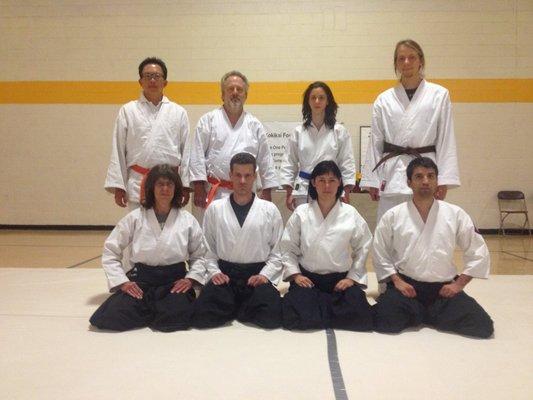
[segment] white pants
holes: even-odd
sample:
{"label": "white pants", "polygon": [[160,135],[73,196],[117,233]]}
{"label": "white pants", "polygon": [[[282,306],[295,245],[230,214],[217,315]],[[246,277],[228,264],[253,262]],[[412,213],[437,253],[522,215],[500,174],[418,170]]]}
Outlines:
{"label": "white pants", "polygon": [[300,205],[308,203],[308,198],[309,200],[311,199],[307,197],[309,196],[301,196],[295,195],[297,196],[293,196],[294,200],[294,202],[295,208],[299,206]]}
{"label": "white pants", "polygon": [[385,196],[381,196],[379,200],[378,205],[376,223],[378,223],[385,212],[394,207],[407,201],[411,200],[412,195],[398,194],[399,195]]}
{"label": "white pants", "polygon": [[[201,226],[202,226],[204,214],[205,214],[205,208],[194,206],[194,192],[192,192],[190,200],[192,203],[191,208],[191,212]],[[214,197],[213,201],[219,199],[229,196],[233,191],[229,189],[219,187]],[[206,190],[208,194],[210,189],[211,185],[207,185]]]}

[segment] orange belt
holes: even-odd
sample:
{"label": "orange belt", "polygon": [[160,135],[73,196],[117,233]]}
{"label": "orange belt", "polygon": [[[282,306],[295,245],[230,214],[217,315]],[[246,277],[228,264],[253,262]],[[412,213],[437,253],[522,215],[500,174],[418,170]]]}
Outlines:
{"label": "orange belt", "polygon": [[211,176],[208,176],[207,180],[211,185],[211,187],[207,197],[207,200],[206,207],[210,205],[210,204],[214,198],[217,192],[219,187],[225,188],[228,189],[233,190],[233,186],[231,181],[221,180],[218,179]]}
{"label": "orange belt", "polygon": [[150,170],[149,168],[142,167],[136,164],[129,167],[133,170],[138,173],[142,175],[141,183],[140,187],[139,200],[141,204],[143,204],[145,199],[145,193],[144,189],[147,176]]}

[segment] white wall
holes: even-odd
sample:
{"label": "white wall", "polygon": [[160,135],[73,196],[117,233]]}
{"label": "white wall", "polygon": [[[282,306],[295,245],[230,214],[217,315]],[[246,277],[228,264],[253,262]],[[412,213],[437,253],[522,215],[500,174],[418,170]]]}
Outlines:
{"label": "white wall", "polygon": [[[253,81],[337,80],[393,79],[392,56],[394,45],[399,39],[411,37],[420,42],[427,54],[427,78],[533,78],[533,1],[409,1],[151,1],[55,1],[0,1],[0,18],[2,81],[56,80],[61,81],[136,81],[138,64],[145,56],[158,55],[168,63],[170,81],[217,81],[225,71],[238,68]],[[114,224],[123,213],[102,188],[110,152],[112,127],[119,105],[36,104],[32,105],[0,104],[0,224]],[[533,211],[532,150],[533,103],[453,103],[463,187],[450,192],[448,199],[466,208],[480,228],[494,228],[499,226],[495,193],[502,189],[521,189],[530,197],[529,206]],[[339,116],[354,132],[354,146],[359,146],[358,125],[369,125],[371,104],[340,104]],[[247,108],[263,120],[291,121],[300,118],[300,105],[253,106]],[[200,115],[215,105],[190,106],[185,103],[193,128]],[[369,221],[373,219],[374,206],[361,196],[356,196],[355,201]]]}

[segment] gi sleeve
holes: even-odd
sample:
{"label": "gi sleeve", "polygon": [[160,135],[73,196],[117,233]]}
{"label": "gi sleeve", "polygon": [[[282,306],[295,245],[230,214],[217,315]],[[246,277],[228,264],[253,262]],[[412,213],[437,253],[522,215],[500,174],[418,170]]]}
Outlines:
{"label": "gi sleeve", "polygon": [[184,187],[188,188],[190,187],[189,172],[190,153],[191,145],[192,135],[190,135],[189,122],[187,114],[185,110],[183,110],[180,121],[180,125],[179,129],[180,135],[180,149],[179,147],[180,155],[180,174],[182,181]]}
{"label": "gi sleeve", "polygon": [[110,292],[116,291],[121,284],[129,281],[126,273],[129,268],[124,268],[123,261],[124,250],[132,243],[135,230],[135,222],[139,210],[134,210],[119,221],[104,243],[102,258],[102,265],[107,278],[108,286]]}
{"label": "gi sleeve", "polygon": [[209,141],[211,133],[208,113],[200,118],[196,128],[194,136],[191,141],[189,164],[189,174],[188,178],[190,182],[199,181],[207,181],[207,177],[206,160],[205,155],[207,154],[209,147]]}
{"label": "gi sleeve", "polygon": [[474,278],[480,278],[484,279],[488,278],[490,267],[490,254],[487,246],[483,238],[476,230],[471,218],[461,209],[457,216],[458,220],[457,245],[460,248],[464,251],[463,257],[464,265],[463,273]]}
{"label": "gi sleeve", "polygon": [[436,148],[436,163],[439,169],[438,181],[439,185],[446,185],[449,187],[456,187],[460,186],[458,163],[456,145],[452,115],[452,107],[447,89],[445,95],[442,101],[438,122]]}
{"label": "gi sleeve", "polygon": [[377,171],[372,171],[376,165],[383,156],[384,130],[382,124],[382,110],[379,97],[374,104],[371,127],[371,133],[366,154],[366,158],[362,174],[362,178],[360,184],[361,188],[365,189],[372,188],[380,188],[380,179],[378,173],[379,167]]}
{"label": "gi sleeve", "polygon": [[189,270],[186,276],[188,278],[193,279],[203,285],[205,284],[206,280],[205,256],[207,249],[202,231],[199,224],[195,218],[191,217],[191,225],[189,231],[188,245],[189,261]]}
{"label": "gi sleeve", "polygon": [[392,226],[394,214],[387,212],[380,220],[374,232],[374,236],[372,250],[372,255],[374,268],[378,282],[382,282],[397,272],[394,262],[393,233]]}
{"label": "gi sleeve", "polygon": [[340,125],[338,136],[340,142],[339,145],[338,162],[342,175],[343,182],[344,186],[350,185],[351,186],[355,186],[355,179],[356,169],[354,157],[353,152],[351,136],[347,129],[344,126]]}
{"label": "gi sleeve", "polygon": [[352,248],[352,252],[351,256],[353,260],[352,265],[346,276],[348,278],[353,280],[365,288],[367,287],[368,280],[366,266],[366,261],[372,242],[372,235],[365,220],[358,215],[356,215],[355,222],[356,225],[350,242]]}
{"label": "gi sleeve", "polygon": [[126,161],[126,141],[128,126],[126,115],[124,106],[119,111],[115,124],[113,135],[111,156],[104,187],[108,192],[114,193],[115,188],[126,190],[126,184],[128,175]]}
{"label": "gi sleeve", "polygon": [[289,277],[295,274],[301,273],[298,261],[302,254],[300,246],[301,228],[301,217],[296,210],[289,219],[283,233],[280,245],[282,255],[283,275],[283,280],[287,281]]}
{"label": "gi sleeve", "polygon": [[221,272],[218,265],[218,255],[216,243],[216,233],[218,228],[216,222],[214,207],[208,207],[205,212],[203,222],[203,229],[206,247],[205,261],[206,277],[206,283],[209,282],[214,275]]}
{"label": "gi sleeve", "polygon": [[282,257],[279,243],[283,233],[283,223],[281,215],[279,211],[275,205],[268,203],[267,204],[272,206],[269,211],[269,221],[267,225],[271,228],[271,232],[269,244],[271,250],[265,265],[262,269],[260,273],[271,281],[275,285],[279,282],[282,272]]}

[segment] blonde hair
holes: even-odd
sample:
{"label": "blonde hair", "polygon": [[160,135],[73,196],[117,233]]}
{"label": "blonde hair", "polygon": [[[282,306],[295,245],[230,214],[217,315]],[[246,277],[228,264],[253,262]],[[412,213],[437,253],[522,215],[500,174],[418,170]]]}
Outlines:
{"label": "blonde hair", "polygon": [[411,39],[406,39],[399,41],[396,45],[394,53],[394,57],[393,62],[394,70],[397,76],[399,75],[396,63],[398,55],[398,51],[400,46],[405,46],[410,48],[416,52],[420,60],[421,64],[421,68],[419,72],[421,78],[425,77],[424,76],[425,60],[424,53],[420,45],[415,41]]}

